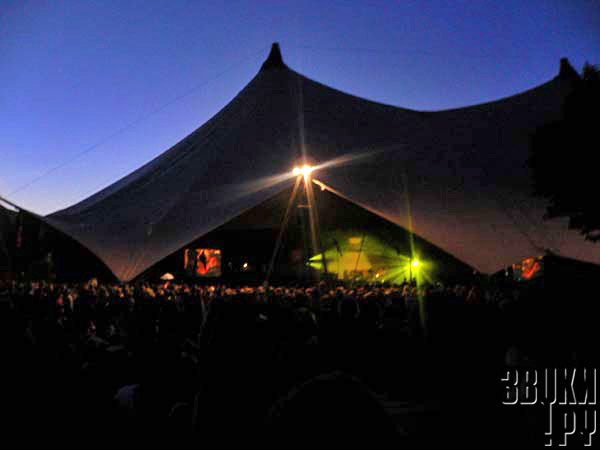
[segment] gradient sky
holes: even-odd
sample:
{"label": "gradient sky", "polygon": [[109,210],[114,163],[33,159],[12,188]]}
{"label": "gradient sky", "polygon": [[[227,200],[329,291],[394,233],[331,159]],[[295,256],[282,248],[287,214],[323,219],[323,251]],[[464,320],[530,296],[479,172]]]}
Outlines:
{"label": "gradient sky", "polygon": [[54,1],[0,0],[0,195],[43,215],[77,202],[126,175],[179,141],[215,114],[239,92],[259,70],[272,42],[280,42],[285,62],[294,70],[337,89],[376,101],[421,110],[435,110],[459,107],[512,95],[548,81],[558,73],[559,59],[566,56],[579,72],[585,61],[600,64],[600,0],[529,0],[279,1]]}

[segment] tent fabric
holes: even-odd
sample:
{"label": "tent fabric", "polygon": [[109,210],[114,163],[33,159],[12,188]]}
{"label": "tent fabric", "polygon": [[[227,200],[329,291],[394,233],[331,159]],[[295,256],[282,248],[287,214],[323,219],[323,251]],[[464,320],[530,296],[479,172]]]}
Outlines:
{"label": "tent fabric", "polygon": [[319,167],[313,175],[334,192],[405,228],[411,226],[415,233],[481,271],[489,273],[549,248],[565,256],[600,263],[599,251],[577,233],[567,229],[566,221],[543,222],[544,202],[531,197],[531,178],[526,163],[531,133],[543,123],[560,117],[561,105],[573,86],[571,78],[559,76],[533,89],[505,99],[464,108],[432,112],[416,111],[373,102],[335,90],[293,71],[284,64],[276,44],[261,69],[243,90],[209,121],[167,151],[129,175],[79,203],[44,218],[47,222],[89,247],[121,280],[129,281],[160,260],[293,184],[292,169],[302,154]]}
{"label": "tent fabric", "polygon": [[13,239],[16,232],[16,212],[6,208],[0,203],[0,271],[7,270],[10,268],[10,252],[9,250],[12,246],[9,240],[12,235]]}

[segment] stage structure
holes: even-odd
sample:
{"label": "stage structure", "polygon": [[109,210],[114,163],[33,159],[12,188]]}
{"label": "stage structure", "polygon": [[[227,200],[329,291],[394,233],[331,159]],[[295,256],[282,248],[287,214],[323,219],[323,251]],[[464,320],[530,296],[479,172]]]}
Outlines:
{"label": "stage structure", "polygon": [[[285,269],[293,275],[296,258],[305,270],[326,270],[338,278],[392,276],[394,258],[408,258],[397,271],[419,276],[451,266],[430,254],[445,255],[463,272],[471,269],[488,274],[549,248],[571,258],[600,263],[598,247],[586,241],[563,220],[544,221],[545,201],[531,196],[531,175],[526,165],[532,135],[539,126],[560,117],[562,105],[579,77],[564,58],[558,76],[525,92],[493,102],[444,111],[417,111],[373,102],[330,88],[293,71],[284,63],[278,44],[274,44],[269,56],[251,82],[214,117],[164,153],[117,182],[73,206],[38,219],[88,250],[122,282],[151,274],[174,257],[179,272],[185,273],[184,249],[221,250],[221,277],[239,270],[242,275],[265,265],[268,272],[291,191],[301,173],[292,170],[310,164],[317,208],[328,197],[341,200],[355,210],[370,214],[390,229],[382,236],[372,236],[372,230],[358,225],[355,214],[333,225],[338,206],[319,212],[321,246],[303,242],[294,248],[293,239],[302,241],[304,232],[296,228],[297,236],[282,238],[280,257],[295,263]],[[241,222],[282,195],[284,199],[282,215],[260,213],[250,228],[240,231]],[[252,251],[265,250],[266,260],[251,262]],[[398,235],[410,238],[407,248],[399,236],[392,246],[385,238]],[[357,237],[364,246],[357,256]],[[232,253],[232,241],[240,244]],[[278,271],[283,260],[277,260]]]}
{"label": "stage structure", "polygon": [[[318,247],[325,251],[328,276],[325,272],[321,252],[312,248],[309,221],[309,203],[301,184],[292,203],[294,187],[290,187],[168,256],[140,275],[143,279],[155,279],[165,272],[171,272],[176,279],[209,283],[220,281],[231,283],[261,283],[268,278],[271,283],[314,282],[318,278],[357,283],[400,283],[411,278],[418,281],[463,282],[472,278],[474,269],[446,252],[403,228],[313,183],[314,206],[319,222],[320,237]],[[208,276],[206,270],[216,266],[210,260],[208,249],[213,253],[219,251],[221,258],[221,275],[218,279]],[[205,258],[197,263],[195,272],[190,270],[189,253],[205,253]],[[278,239],[280,244],[274,260],[271,275],[269,269]],[[284,220],[289,209],[287,225]]]}

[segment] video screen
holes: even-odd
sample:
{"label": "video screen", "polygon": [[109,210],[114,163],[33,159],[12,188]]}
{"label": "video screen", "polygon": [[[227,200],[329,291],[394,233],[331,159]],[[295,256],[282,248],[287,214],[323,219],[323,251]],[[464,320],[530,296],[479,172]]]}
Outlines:
{"label": "video screen", "polygon": [[524,260],[518,264],[513,264],[513,274],[515,281],[528,281],[540,277],[543,273],[543,258],[539,257],[537,258],[529,258]]}
{"label": "video screen", "polygon": [[221,276],[221,250],[217,249],[186,249],[184,253],[184,265],[186,273],[190,276],[201,277],[217,277]]}

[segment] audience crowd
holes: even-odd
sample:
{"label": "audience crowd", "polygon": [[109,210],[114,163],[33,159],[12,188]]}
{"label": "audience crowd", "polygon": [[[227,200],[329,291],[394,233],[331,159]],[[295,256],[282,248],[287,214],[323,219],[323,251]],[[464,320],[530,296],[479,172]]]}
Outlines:
{"label": "audience crowd", "polygon": [[329,286],[322,282],[310,287],[259,287],[207,286],[172,282],[105,285],[94,280],[77,285],[46,282],[0,282],[0,330],[3,353],[5,429],[23,426],[32,433],[43,430],[50,437],[60,437],[67,430],[86,432],[90,438],[127,435],[152,439],[158,436],[212,438],[222,442],[323,443],[396,441],[415,446],[433,442],[495,444],[544,437],[535,414],[502,407],[502,376],[507,368],[578,363],[571,349],[546,351],[545,338],[531,333],[531,319],[539,307],[516,289],[492,289],[479,286],[403,285],[395,286]]}

